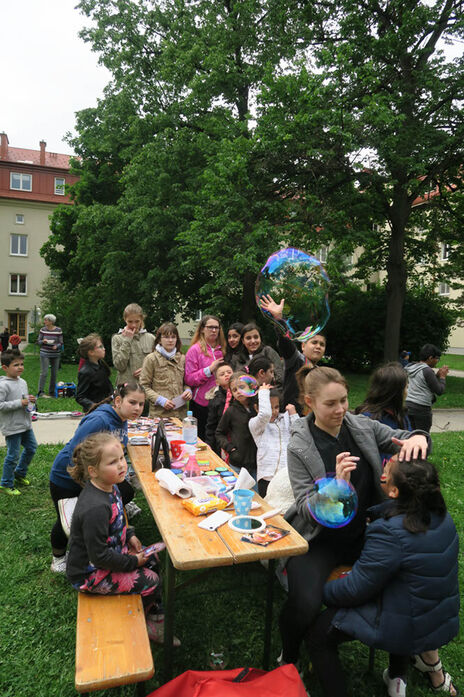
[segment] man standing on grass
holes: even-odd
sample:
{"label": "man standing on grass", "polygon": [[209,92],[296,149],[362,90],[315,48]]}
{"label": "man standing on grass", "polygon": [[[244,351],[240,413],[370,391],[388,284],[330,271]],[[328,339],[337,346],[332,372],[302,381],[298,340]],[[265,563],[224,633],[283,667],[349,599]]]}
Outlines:
{"label": "man standing on grass", "polygon": [[434,370],[441,356],[441,352],[434,344],[426,344],[420,349],[419,362],[406,365],[405,369],[409,377],[409,381],[406,399],[406,405],[413,430],[421,430],[430,432],[432,424],[432,405],[436,400],[436,396],[444,393],[446,385],[446,377],[449,371],[448,366],[443,365],[435,374]]}

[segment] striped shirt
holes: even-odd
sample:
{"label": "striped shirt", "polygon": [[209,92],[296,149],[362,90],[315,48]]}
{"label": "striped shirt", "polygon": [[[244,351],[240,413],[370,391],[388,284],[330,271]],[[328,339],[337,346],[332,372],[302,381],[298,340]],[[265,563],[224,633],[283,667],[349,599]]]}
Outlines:
{"label": "striped shirt", "polygon": [[[39,333],[38,339],[38,343],[40,347],[40,354],[48,356],[59,356],[61,348],[63,344],[63,336],[61,328],[56,326],[52,329],[47,329],[46,327],[42,327]],[[54,348],[55,345],[58,348]]]}

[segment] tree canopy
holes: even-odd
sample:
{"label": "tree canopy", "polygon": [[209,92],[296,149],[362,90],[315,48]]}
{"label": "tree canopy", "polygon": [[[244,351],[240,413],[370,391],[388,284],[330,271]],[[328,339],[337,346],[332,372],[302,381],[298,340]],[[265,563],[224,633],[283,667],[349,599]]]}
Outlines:
{"label": "tree canopy", "polygon": [[[74,165],[81,178],[73,190],[74,209],[62,207],[54,214],[51,237],[42,250],[48,264],[73,291],[82,288],[88,321],[102,320],[109,333],[124,304],[137,299],[146,309],[152,322],[164,321],[180,311],[190,316],[199,308],[246,320],[255,312],[253,287],[256,274],[270,253],[287,244],[315,253],[322,244],[332,244],[330,271],[335,276],[344,272],[346,255],[362,246],[358,274],[367,281],[373,270],[387,270],[385,358],[396,358],[407,279],[418,264],[436,259],[438,237],[452,244],[453,270],[463,268],[459,248],[464,229],[457,223],[461,209],[464,115],[461,98],[464,87],[464,58],[449,60],[440,50],[440,41],[464,37],[462,2],[455,0],[325,0],[312,4],[291,0],[82,0],[77,7],[93,21],[82,33],[114,76],[98,106],[78,113],[76,137],[69,139],[79,157]],[[439,191],[427,216],[412,205],[432,188]],[[432,263],[433,281],[441,271]]]}

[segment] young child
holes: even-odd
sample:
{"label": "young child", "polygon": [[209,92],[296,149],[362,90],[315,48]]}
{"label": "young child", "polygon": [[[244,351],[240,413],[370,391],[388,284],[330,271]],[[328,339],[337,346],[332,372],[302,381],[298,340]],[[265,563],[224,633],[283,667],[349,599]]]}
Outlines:
{"label": "young child", "polygon": [[269,385],[273,385],[275,382],[275,372],[274,365],[268,357],[262,354],[257,354],[250,362],[248,366],[248,372],[256,379],[260,386],[264,384]]}
{"label": "young child", "polygon": [[[28,384],[20,377],[24,370],[24,356],[16,349],[3,351],[1,355],[1,362],[5,375],[0,380],[0,427],[6,441],[7,451],[3,466],[3,471],[0,485],[0,489],[9,495],[14,496],[20,495],[20,491],[15,487],[16,483],[27,486],[31,483],[26,477],[28,468],[37,448],[37,442],[33,433],[31,413],[28,409],[28,405],[36,401],[35,395],[28,394]],[[20,457],[21,445],[24,449]]]}
{"label": "young child", "polygon": [[74,512],[71,527],[70,546],[66,570],[68,579],[77,591],[100,594],[141,594],[146,616],[149,637],[153,642],[162,643],[164,636],[162,618],[154,614],[160,602],[158,566],[153,558],[144,554],[142,546],[133,529],[126,526],[122,501],[118,486],[125,478],[127,465],[120,441],[109,433],[99,433],[88,437],[75,448],[73,455],[73,466],[69,468],[69,473],[76,482],[83,487]]}
{"label": "young child", "polygon": [[258,401],[257,415],[249,420],[249,428],[257,447],[257,470],[258,492],[263,498],[266,494],[269,483],[278,471],[287,467],[287,448],[290,438],[292,423],[299,418],[294,405],[289,404],[285,408],[285,413],[280,413],[281,392],[277,389],[271,389],[270,384],[262,384],[258,393]]}
{"label": "young child", "polygon": [[85,358],[85,361],[78,373],[78,383],[77,387],[76,400],[83,408],[86,413],[93,405],[100,402],[113,394],[113,387],[110,378],[111,372],[109,367],[104,360],[105,354],[105,348],[99,335],[95,333],[93,333],[83,338],[79,345],[79,351],[81,356]]}
{"label": "young child", "polygon": [[256,478],[256,446],[247,424],[254,414],[250,406],[250,398],[242,394],[239,388],[240,378],[248,374],[241,372],[234,372],[230,379],[230,388],[233,398],[228,408],[223,414],[216,430],[216,442],[229,456],[230,465],[238,471],[242,466],[247,469],[253,478]]}
{"label": "young child", "polygon": [[177,328],[172,322],[166,322],[158,328],[155,339],[155,349],[144,360],[140,377],[140,382],[150,403],[149,417],[170,416],[182,419],[186,416],[187,410],[186,405],[176,408],[172,400],[180,395],[186,403],[191,397],[193,392],[184,383],[185,357],[181,351],[181,342]]}
{"label": "young child", "polygon": [[452,519],[447,512],[435,467],[426,460],[415,459],[399,461],[396,457],[387,463],[380,481],[388,500],[370,509],[371,520],[360,557],[349,574],[324,586],[324,602],[328,609],[316,618],[306,635],[310,656],[326,697],[344,697],[348,694],[338,652],[339,643],[355,639],[390,653],[390,663],[383,676],[390,697],[406,697],[408,667],[412,656],[415,667],[428,675],[433,691],[457,695],[457,690],[448,674],[444,672],[439,660],[433,665],[427,660],[430,651],[438,658],[434,647],[443,646],[456,636],[459,630],[458,535]]}
{"label": "young child", "polygon": [[[62,449],[55,458],[50,473],[50,492],[56,511],[56,519],[50,535],[53,557],[50,570],[56,573],[65,573],[65,568],[68,539],[61,523],[59,508],[59,500],[77,497],[82,493],[82,488],[69,475],[68,468],[72,463],[72,457],[75,447],[89,436],[101,432],[109,432],[118,438],[125,449],[128,441],[128,430],[127,421],[139,418],[143,411],[145,400],[145,394],[141,386],[134,380],[116,388],[112,404],[104,403],[91,409],[87,415],[82,418],[72,438]],[[118,486],[127,510],[128,504],[132,502],[134,491],[130,483],[126,480]]]}
{"label": "young child", "polygon": [[208,404],[208,414],[206,426],[205,442],[220,456],[221,451],[220,447],[217,443],[215,433],[220,420],[228,404],[227,398],[228,394],[230,380],[233,374],[232,366],[228,363],[224,362],[218,365],[214,372],[216,380],[216,388],[213,395]]}

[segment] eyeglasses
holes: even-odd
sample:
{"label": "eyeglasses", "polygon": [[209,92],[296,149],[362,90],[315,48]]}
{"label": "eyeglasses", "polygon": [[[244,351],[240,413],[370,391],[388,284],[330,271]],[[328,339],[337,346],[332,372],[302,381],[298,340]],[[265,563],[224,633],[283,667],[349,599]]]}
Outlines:
{"label": "eyeglasses", "polygon": [[205,329],[208,329],[212,331],[219,331],[219,326],[217,325],[205,325]]}

